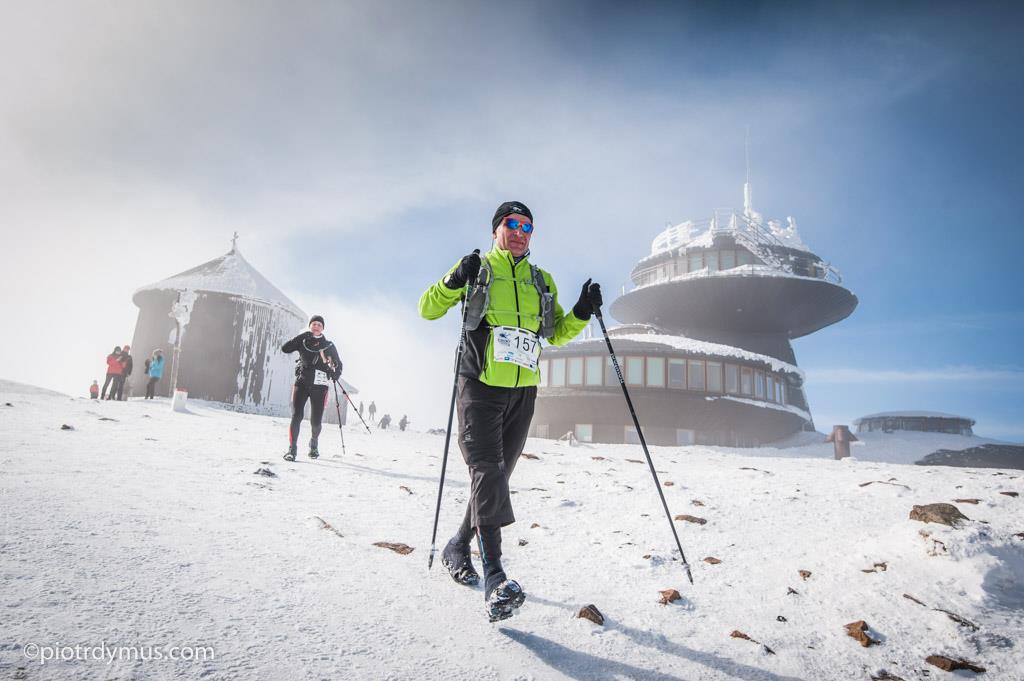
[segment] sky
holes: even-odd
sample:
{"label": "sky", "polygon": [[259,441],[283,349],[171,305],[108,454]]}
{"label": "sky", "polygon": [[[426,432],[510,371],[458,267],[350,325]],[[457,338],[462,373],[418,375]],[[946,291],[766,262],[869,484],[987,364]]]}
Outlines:
{"label": "sky", "polygon": [[602,283],[609,303],[665,224],[708,218],[716,207],[741,206],[747,129],[754,207],[770,218],[796,217],[804,243],[838,268],[860,303],[852,317],[793,343],[818,430],[873,412],[897,409],[945,411],[974,417],[978,435],[1024,442],[1024,309],[1019,259],[1024,239],[1014,218],[1022,193],[1020,113],[1024,104],[1024,52],[1014,34],[1024,12],[1010,3],[890,3],[314,2],[42,2],[0,6],[0,262],[4,332],[0,337],[0,376],[80,395],[104,372],[106,353],[131,339],[138,310],[130,301],[133,290],[226,253],[236,230],[245,258],[306,311],[321,313],[344,358],[347,379],[388,412],[409,414],[416,427],[444,426],[458,327],[455,316],[427,323],[415,313],[419,294],[463,254],[490,245],[490,216],[501,201],[526,201],[537,221],[531,258],[553,274],[568,307],[588,276]]}

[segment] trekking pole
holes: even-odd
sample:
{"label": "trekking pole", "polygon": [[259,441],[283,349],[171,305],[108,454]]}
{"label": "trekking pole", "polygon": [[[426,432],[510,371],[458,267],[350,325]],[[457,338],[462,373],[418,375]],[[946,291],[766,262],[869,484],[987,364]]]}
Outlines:
{"label": "trekking pole", "polygon": [[338,418],[339,427],[339,431],[341,435],[341,439],[343,451],[343,456],[347,455],[345,447],[342,423],[339,400],[338,393],[338,384],[336,380],[334,383],[335,387],[336,405],[336,410]]}
{"label": "trekking pole", "polygon": [[[463,302],[463,307],[459,343],[457,349],[453,384],[450,407],[448,418],[444,448],[431,542],[431,546],[428,558],[428,570],[431,570],[436,550],[436,538],[444,483],[456,400],[459,369],[465,345],[466,321],[469,299],[475,286],[471,283],[468,288],[466,297]],[[479,254],[480,250],[475,248],[474,253]]]}
{"label": "trekking pole", "polygon": [[343,385],[341,385],[339,380],[335,380],[336,390],[337,394],[337,388],[340,387],[342,392],[346,397],[353,410],[357,415],[369,434],[373,435],[365,421],[359,413],[351,398],[345,389]]}
{"label": "trekking pole", "polygon": [[689,582],[693,585],[693,579],[690,566],[687,561],[670,512],[656,471],[630,397],[626,385],[599,308],[595,306],[594,311],[599,323],[610,354],[611,359],[645,455],[658,492],[678,548]]}

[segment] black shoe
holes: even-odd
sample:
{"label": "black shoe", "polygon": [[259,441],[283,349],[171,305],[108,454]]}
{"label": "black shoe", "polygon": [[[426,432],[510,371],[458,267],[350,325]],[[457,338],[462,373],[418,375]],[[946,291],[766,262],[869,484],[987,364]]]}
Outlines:
{"label": "black shoe", "polygon": [[283,457],[287,461],[295,461],[297,452],[295,446],[291,446]]}
{"label": "black shoe", "polygon": [[525,602],[525,594],[519,584],[514,580],[506,580],[496,587],[486,600],[486,609],[490,622],[500,621],[511,617],[515,612]]}
{"label": "black shoe", "polygon": [[448,570],[454,581],[462,585],[474,586],[479,583],[479,576],[472,563],[469,546],[449,540],[442,553],[442,563]]}
{"label": "black shoe", "polygon": [[318,448],[316,444],[311,442],[309,451],[308,455],[310,459],[317,459],[319,456]]}

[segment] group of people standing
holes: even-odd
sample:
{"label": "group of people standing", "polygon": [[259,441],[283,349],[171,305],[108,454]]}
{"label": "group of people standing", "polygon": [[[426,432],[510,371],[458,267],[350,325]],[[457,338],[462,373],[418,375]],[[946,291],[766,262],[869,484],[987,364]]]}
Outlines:
{"label": "group of people standing", "polygon": [[[96,380],[90,387],[90,395],[91,399],[114,400],[123,401],[126,397],[125,384],[129,376],[133,373],[134,363],[129,344],[122,347],[117,345],[106,358],[107,370],[104,384],[101,390]],[[146,400],[154,397],[156,384],[162,376],[165,360],[161,350],[157,348],[145,362],[145,374],[149,376],[146,387]]]}

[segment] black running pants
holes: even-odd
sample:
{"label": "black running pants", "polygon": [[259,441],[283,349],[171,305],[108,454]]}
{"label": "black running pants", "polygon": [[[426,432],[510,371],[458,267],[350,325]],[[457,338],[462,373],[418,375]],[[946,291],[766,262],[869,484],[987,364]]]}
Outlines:
{"label": "black running pants", "polygon": [[537,387],[511,388],[492,387],[472,378],[460,377],[458,381],[457,409],[459,418],[459,445],[469,470],[471,482],[470,498],[467,511],[471,527],[490,526],[505,526],[515,522],[509,490],[508,481],[524,448],[532,419]]}
{"label": "black running pants", "polygon": [[292,410],[289,437],[290,446],[296,446],[307,401],[311,402],[311,418],[312,440],[317,443],[322,427],[322,419],[328,398],[328,386],[316,385],[309,388],[303,384],[297,384],[293,386],[291,404]]}

